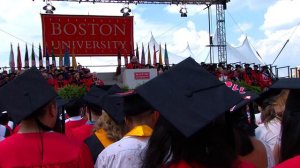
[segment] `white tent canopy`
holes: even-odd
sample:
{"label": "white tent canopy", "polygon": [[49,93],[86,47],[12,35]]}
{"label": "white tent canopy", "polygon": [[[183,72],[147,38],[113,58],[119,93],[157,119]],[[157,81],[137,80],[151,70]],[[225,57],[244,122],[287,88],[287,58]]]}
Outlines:
{"label": "white tent canopy", "polygon": [[[238,63],[236,62],[245,63],[252,63],[256,64],[265,65],[265,64],[259,55],[258,55],[250,44],[248,38],[246,37],[243,42],[241,46],[235,47],[228,43],[226,43],[227,47],[227,63]],[[212,50],[212,62],[214,63],[218,63],[218,51],[217,47],[213,47]],[[200,60],[203,62],[210,63],[210,57],[208,49],[207,49],[205,53],[208,53],[205,60]],[[216,44],[217,44],[216,38],[213,39],[215,45]]]}
{"label": "white tent canopy", "polygon": [[[149,42],[148,41],[150,51],[151,59],[151,63],[153,64],[154,47],[155,44],[156,56],[157,63],[159,60],[159,44],[155,39],[152,33],[151,32],[151,36]],[[177,55],[177,54],[172,53],[168,51],[168,56],[170,65],[171,64],[176,64],[180,62],[185,59],[185,57]],[[162,51],[163,64],[164,62],[164,55],[165,51],[164,44],[161,44],[162,49],[161,53]],[[145,47],[145,54],[146,64],[148,60],[147,56],[148,50],[146,44]]]}
{"label": "white tent canopy", "polygon": [[[227,63],[238,63],[236,62],[245,63],[252,63],[256,64],[265,65],[265,64],[258,54],[256,53],[254,48],[250,44],[248,38],[246,37],[241,46],[235,47],[228,43],[227,44]],[[181,52],[175,54],[169,51],[168,52],[168,56],[170,65],[179,63],[183,60],[188,57],[192,57],[193,58],[200,63],[203,62],[210,63],[209,46],[198,55],[194,55],[188,42],[186,48]],[[106,71],[114,71],[117,63],[117,57],[99,58],[98,59],[90,57],[90,60],[86,60],[84,57],[84,61],[80,59],[76,59],[84,65],[89,65],[88,62],[93,63],[99,65],[112,65],[112,67],[108,67]],[[152,33],[151,34],[150,38],[147,44],[144,44],[145,59],[145,63],[148,64],[148,49],[147,45],[149,44],[150,53],[151,57],[151,62],[153,65],[153,61],[154,47],[155,45],[156,55],[156,61],[159,62],[159,44],[156,40]],[[212,63],[218,63],[218,51],[217,47],[212,47]],[[165,48],[165,44],[161,44],[162,50],[162,55],[163,63],[165,63],[164,60]],[[139,45],[139,55],[141,59],[142,48],[141,44],[137,44]],[[102,67],[100,68],[91,68],[95,71],[102,71],[105,69]],[[214,44],[217,44],[216,38],[214,36]],[[124,60],[122,57],[122,63],[124,66]]]}

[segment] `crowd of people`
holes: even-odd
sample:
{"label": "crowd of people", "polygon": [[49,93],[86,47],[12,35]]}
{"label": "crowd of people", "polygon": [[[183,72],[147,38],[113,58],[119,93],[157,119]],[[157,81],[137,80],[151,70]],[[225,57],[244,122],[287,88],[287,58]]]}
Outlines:
{"label": "crowd of people", "polygon": [[[227,65],[222,63],[216,64],[208,64],[203,62],[202,61],[201,66],[209,72],[216,76],[216,78],[223,82],[229,81],[238,82],[244,81],[247,84],[252,86],[256,86],[263,90],[271,86],[274,79],[274,76],[267,65],[261,66],[254,64],[251,68],[251,65],[247,63],[243,64],[235,64],[234,66],[231,64],[227,64]],[[144,65],[141,65],[138,61],[137,57],[133,57],[130,63],[125,67],[128,69],[141,69],[156,68],[158,73],[159,74],[160,74],[170,69],[170,66],[168,65],[155,64],[154,66],[148,64]]]}
{"label": "crowd of people", "polygon": [[[57,91],[61,88],[62,88],[68,85],[75,85],[82,86],[86,87],[86,90],[88,90],[94,85],[101,86],[105,84],[102,80],[98,78],[96,73],[91,73],[89,68],[86,68],[79,65],[79,66],[75,68],[71,67],[64,67],[64,66],[60,68],[50,64],[49,68],[40,67],[39,70],[51,86]],[[1,73],[0,74],[0,87],[6,84],[11,81],[16,77],[24,72],[24,70],[20,71],[17,71],[9,73],[6,70]]]}
{"label": "crowd of people", "polygon": [[250,64],[245,63],[243,66],[239,64],[237,64],[234,66],[230,64],[225,65],[221,63],[217,64],[208,64],[202,63],[202,66],[207,70],[216,76],[219,80],[224,82],[227,81],[244,81],[246,84],[259,87],[263,90],[271,86],[274,76],[272,75],[270,70],[268,66],[264,66],[254,65],[251,68]]}
{"label": "crowd of people", "polygon": [[[217,64],[207,64],[203,62],[201,64],[202,67],[211,73],[216,76],[216,78],[223,82],[230,81],[237,82],[243,81],[249,85],[256,86],[263,90],[271,86],[274,78],[268,66],[264,66],[254,65],[251,68],[250,64],[236,64],[234,67],[231,63],[226,65],[221,63]],[[59,68],[51,64],[49,68],[40,67],[39,69],[43,74],[44,77],[48,80],[49,84],[55,88],[56,91],[63,87],[70,84],[73,85],[84,85],[88,91],[90,87],[94,85],[104,85],[104,82],[98,78],[96,73],[91,73],[89,68],[85,68],[80,65],[76,68],[70,67],[63,67]],[[124,68],[129,69],[157,69],[158,75],[168,70],[172,65],[162,65],[158,63],[154,65],[150,65],[148,64],[144,65],[140,64],[136,56],[133,56],[130,61]],[[0,87],[12,80],[18,75],[23,72],[16,71],[9,73],[5,70],[0,74]],[[121,67],[117,66],[116,75],[121,75]]]}
{"label": "crowd of people", "polygon": [[[73,69],[67,68],[60,70],[53,68],[48,70],[31,68],[18,75],[0,87],[0,111],[5,111],[0,114],[0,167],[83,167],[136,168],[198,168],[202,167],[215,168],[251,168],[294,167],[300,163],[299,136],[299,116],[300,80],[296,78],[280,79],[262,86],[266,88],[259,96],[247,90],[240,92],[235,90],[233,85],[225,85],[225,81],[243,80],[257,86],[262,87],[259,76],[267,72],[271,81],[271,76],[268,72],[266,67],[261,67],[260,72],[254,65],[253,70],[247,65],[237,66],[233,70],[231,66],[198,64],[190,57],[175,66],[170,67],[155,78],[133,90],[125,91],[117,85],[108,86],[91,80],[93,75],[85,68]],[[87,86],[87,92],[84,96],[62,101],[57,96],[57,90],[64,85],[69,83]],[[252,78],[256,72],[260,75],[256,78]]]}

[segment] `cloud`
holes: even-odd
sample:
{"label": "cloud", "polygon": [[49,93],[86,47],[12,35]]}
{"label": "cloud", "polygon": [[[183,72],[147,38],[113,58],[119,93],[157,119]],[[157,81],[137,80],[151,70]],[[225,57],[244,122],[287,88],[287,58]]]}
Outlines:
{"label": "cloud", "polygon": [[0,24],[6,22],[5,19],[4,20],[1,16],[0,18]]}
{"label": "cloud", "polygon": [[300,56],[299,58],[300,49],[298,46],[300,42],[300,32],[299,30],[297,31],[296,27],[292,27],[294,28],[280,30],[272,32],[272,31],[269,32],[265,35],[268,36],[264,39],[256,41],[256,47],[261,54],[264,60],[269,64],[273,63],[273,62],[288,39],[289,39],[289,41],[278,58],[275,63],[275,65],[284,66],[288,65],[292,66],[296,66],[300,65]]}
{"label": "cloud", "polygon": [[[230,1],[227,5],[229,10],[230,9],[231,11],[238,10],[244,10],[246,8],[252,11],[261,10],[259,9],[264,9],[272,4],[274,4],[277,0],[245,0],[241,3],[241,0],[230,0]],[[287,0],[282,0],[285,1]]]}
{"label": "cloud", "polygon": [[252,24],[248,22],[246,22],[238,24],[235,28],[235,31],[241,33],[247,32],[248,30],[252,29],[253,25]]}
{"label": "cloud", "polygon": [[189,21],[185,26],[177,30],[172,34],[172,38],[170,42],[169,44],[168,42],[168,48],[176,54],[177,53],[179,53],[186,49],[188,42],[191,49],[194,53],[196,55],[200,53],[205,47],[209,42],[208,43],[209,36],[207,31],[197,31],[195,25],[195,23],[191,21]]}
{"label": "cloud", "polygon": [[289,28],[295,26],[295,25],[300,23],[300,11],[299,9],[300,5],[300,1],[294,0],[295,1],[287,0],[278,0],[274,5],[270,6],[264,16],[265,20],[263,25],[262,25],[261,29],[265,31],[277,31],[275,30],[280,29]]}
{"label": "cloud", "polygon": [[[300,56],[299,58],[300,49],[298,46],[300,42],[300,32],[299,28],[300,16],[300,12],[297,10],[300,5],[300,1],[280,0],[268,7],[264,16],[265,19],[261,29],[264,33],[265,37],[262,39],[258,39],[254,40],[254,45],[266,63],[271,64],[275,61],[274,65],[281,66],[286,66],[288,65],[292,67],[300,65]],[[284,48],[283,47],[288,39],[289,41]],[[279,52],[283,48],[282,53],[278,56]],[[276,60],[276,55],[278,58]]]}

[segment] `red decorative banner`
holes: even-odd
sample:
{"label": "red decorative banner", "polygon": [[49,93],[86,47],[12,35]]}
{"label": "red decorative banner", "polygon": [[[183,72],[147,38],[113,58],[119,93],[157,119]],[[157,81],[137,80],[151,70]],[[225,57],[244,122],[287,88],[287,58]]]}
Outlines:
{"label": "red decorative banner", "polygon": [[150,79],[150,73],[148,72],[135,72],[134,74],[134,78],[135,80],[139,80]]}
{"label": "red decorative banner", "polygon": [[41,14],[43,35],[44,54],[47,47],[50,52],[53,45],[55,55],[57,56],[64,53],[67,46],[71,55],[72,52],[74,52],[75,56],[117,56],[118,52],[118,48],[120,48],[122,55],[129,55],[131,47],[133,51],[134,42],[133,37],[133,17],[131,16],[126,17],[120,16],[98,16],[76,15],[61,15]]}

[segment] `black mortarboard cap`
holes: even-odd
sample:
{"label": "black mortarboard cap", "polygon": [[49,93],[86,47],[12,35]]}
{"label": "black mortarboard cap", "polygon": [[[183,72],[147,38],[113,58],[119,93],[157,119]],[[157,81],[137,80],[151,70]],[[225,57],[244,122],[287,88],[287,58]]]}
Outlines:
{"label": "black mortarboard cap", "polygon": [[124,115],[123,108],[123,99],[118,95],[114,94],[112,95],[108,95],[103,98],[102,103],[102,107],[107,114],[118,124],[122,124],[124,121],[125,113]]}
{"label": "black mortarboard cap", "polygon": [[54,90],[43,77],[37,68],[33,67],[26,71],[22,74],[4,86],[0,88],[0,102],[8,112],[9,116],[13,119],[14,122],[18,122],[24,119],[29,116],[33,113],[40,108],[44,106],[57,96],[56,92]]}
{"label": "black mortarboard cap", "polygon": [[107,90],[94,86],[90,89],[90,90],[82,99],[88,103],[96,105],[100,107],[102,107],[102,100],[106,95],[111,94],[122,92],[122,89],[117,85],[112,85],[108,88],[106,88]]}
{"label": "black mortarboard cap", "polygon": [[56,99],[57,108],[58,106],[59,108],[65,106],[68,102],[68,100],[66,99],[61,98],[63,97],[57,96]]}
{"label": "black mortarboard cap", "polygon": [[86,93],[86,94],[83,98],[83,100],[89,104],[97,105],[98,107],[102,107],[101,102],[102,98],[107,94],[107,91],[103,89],[99,88],[95,86],[93,86],[90,90],[90,91]]}
{"label": "black mortarboard cap", "polygon": [[282,90],[283,89],[278,89],[268,88],[268,89],[263,91],[263,92],[259,94],[259,96],[255,101],[258,105],[262,107],[264,103],[267,100],[271,98],[280,94]]}
{"label": "black mortarboard cap", "polygon": [[277,80],[270,88],[273,89],[300,89],[300,78],[281,78]]}
{"label": "black mortarboard cap", "polygon": [[4,111],[5,111],[7,110],[3,107],[4,106],[0,104],[0,113]]}
{"label": "black mortarboard cap", "polygon": [[211,74],[204,69],[192,58],[188,58],[173,67],[168,71],[140,86],[136,90],[138,94],[139,94],[157,110],[161,113],[161,115],[180,131],[184,136],[189,137],[191,136],[211,122],[219,116],[227,111],[236,104],[242,100],[241,96],[230,89],[223,83],[218,80]]}
{"label": "black mortarboard cap", "polygon": [[300,78],[279,78],[274,84],[270,86],[270,88],[261,93],[259,97],[256,101],[259,105],[262,105],[265,99],[270,98],[279,95],[283,89],[300,89]]}
{"label": "black mortarboard cap", "polygon": [[107,96],[104,100],[103,106],[104,110],[108,112],[111,117],[113,116],[114,120],[118,123],[122,123],[124,120],[125,115],[132,116],[140,114],[149,110],[153,109],[141,96],[137,94],[133,91],[129,91],[124,93],[119,93]]}
{"label": "black mortarboard cap", "polygon": [[300,113],[300,102],[299,104],[300,96],[300,90],[298,89],[294,89],[290,90],[286,103],[285,109],[290,112],[293,113]]}
{"label": "black mortarboard cap", "polygon": [[111,85],[100,85],[102,86],[97,86],[102,89],[107,90],[113,86]]}
{"label": "black mortarboard cap", "polygon": [[258,98],[259,98],[259,95],[251,91],[247,91],[243,94],[240,95],[242,96],[243,100],[241,101],[231,109],[231,111],[235,111],[243,107],[249,103],[253,102],[254,101]]}
{"label": "black mortarboard cap", "polygon": [[109,88],[108,90],[107,88],[107,92],[108,94],[121,93],[123,91],[117,84],[115,84],[110,87]]}

